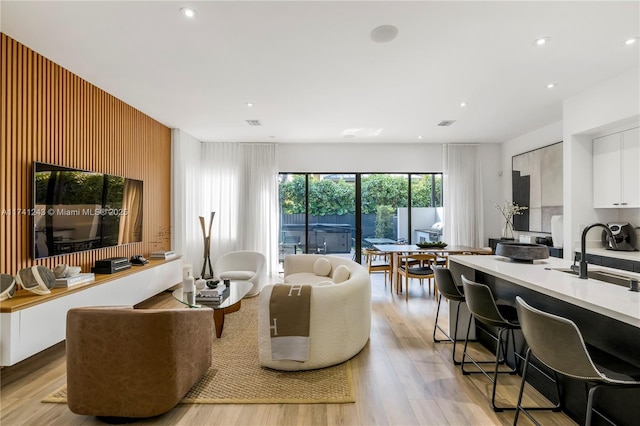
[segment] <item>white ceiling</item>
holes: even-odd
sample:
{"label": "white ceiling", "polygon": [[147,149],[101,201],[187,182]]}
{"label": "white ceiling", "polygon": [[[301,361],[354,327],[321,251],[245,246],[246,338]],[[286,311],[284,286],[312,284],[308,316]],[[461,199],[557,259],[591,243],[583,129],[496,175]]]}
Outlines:
{"label": "white ceiling", "polygon": [[[349,1],[184,1],[123,1],[39,2],[2,0],[1,6],[1,31],[168,126],[182,129],[201,141],[275,142],[501,142],[562,119],[562,99],[639,65],[640,48],[624,46],[623,40],[640,36],[640,1],[563,2]],[[369,36],[372,28],[390,23],[400,29],[397,39],[387,43],[374,43]],[[383,129],[379,136],[342,137],[347,128]],[[186,4],[198,12],[191,21],[178,12]],[[543,35],[551,38],[548,47],[537,47],[532,42]],[[437,127],[441,120],[457,120],[451,127]],[[247,119],[261,120],[262,126],[248,126]],[[545,89],[548,82],[558,83],[555,89]],[[459,107],[461,101],[469,102],[466,108]],[[244,103],[256,103],[251,109]]]}

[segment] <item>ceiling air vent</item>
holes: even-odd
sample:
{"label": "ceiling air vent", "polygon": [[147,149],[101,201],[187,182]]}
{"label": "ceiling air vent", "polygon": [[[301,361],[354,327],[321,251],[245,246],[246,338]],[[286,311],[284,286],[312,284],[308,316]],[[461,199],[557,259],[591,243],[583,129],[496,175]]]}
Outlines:
{"label": "ceiling air vent", "polygon": [[436,126],[449,126],[453,124],[456,120],[444,120],[437,124],[439,125]]}
{"label": "ceiling air vent", "polygon": [[246,120],[247,124],[251,126],[260,126],[262,125],[259,120]]}

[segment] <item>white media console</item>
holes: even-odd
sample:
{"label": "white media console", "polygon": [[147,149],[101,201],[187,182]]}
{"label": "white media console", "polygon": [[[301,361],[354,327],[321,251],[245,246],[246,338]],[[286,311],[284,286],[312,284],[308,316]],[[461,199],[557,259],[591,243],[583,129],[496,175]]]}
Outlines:
{"label": "white media console", "polygon": [[96,275],[96,282],[68,289],[54,289],[51,295],[43,296],[24,296],[24,300],[31,300],[33,303],[21,303],[18,295],[12,299],[2,302],[0,316],[0,366],[10,366],[66,339],[66,317],[68,309],[85,306],[132,306],[182,282],[183,272],[181,257],[170,260],[152,260],[149,264],[142,266],[134,266],[129,270],[111,275]]}

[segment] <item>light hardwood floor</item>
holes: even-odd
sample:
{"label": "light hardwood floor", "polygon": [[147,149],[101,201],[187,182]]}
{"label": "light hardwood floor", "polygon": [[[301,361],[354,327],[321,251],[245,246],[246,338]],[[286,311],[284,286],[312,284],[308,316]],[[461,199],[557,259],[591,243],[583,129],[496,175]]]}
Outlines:
{"label": "light hardwood floor", "polygon": [[[482,375],[463,376],[451,361],[451,345],[444,343],[435,344],[432,340],[433,321],[435,316],[436,302],[417,281],[412,282],[408,304],[402,295],[392,295],[384,285],[381,273],[372,274],[372,328],[370,342],[352,361],[357,402],[352,404],[263,404],[233,405],[181,404],[162,416],[136,421],[138,425],[357,425],[510,425],[513,421],[513,412],[494,413],[489,406],[490,382]],[[66,369],[64,347],[62,343],[19,364],[1,369],[0,422],[2,426],[25,425],[105,425],[96,418],[76,415],[63,404],[41,403],[41,399],[66,383]],[[497,396],[503,404],[514,404],[518,392],[519,376],[502,375]],[[543,411],[534,414],[542,425],[575,425],[565,414]],[[176,303],[167,292],[146,302],[145,306],[169,306]],[[527,386],[526,394],[534,396],[526,404],[550,404]],[[442,324],[446,324],[446,303],[441,314]],[[242,315],[241,311],[227,316],[227,321],[232,321],[234,315]],[[530,421],[522,416],[519,424],[528,425]]]}

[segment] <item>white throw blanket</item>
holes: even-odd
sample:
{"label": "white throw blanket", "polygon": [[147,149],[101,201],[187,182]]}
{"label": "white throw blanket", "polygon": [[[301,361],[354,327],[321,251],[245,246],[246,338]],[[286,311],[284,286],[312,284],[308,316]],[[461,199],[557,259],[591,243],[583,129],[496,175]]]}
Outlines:
{"label": "white throw blanket", "polygon": [[282,360],[305,361],[309,359],[309,347],[310,301],[312,286],[308,285],[286,284],[278,284],[273,287],[270,300],[271,348],[272,360]]}

